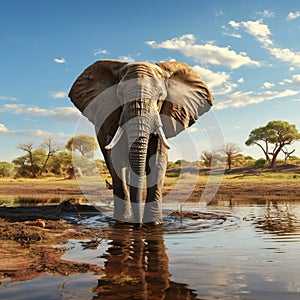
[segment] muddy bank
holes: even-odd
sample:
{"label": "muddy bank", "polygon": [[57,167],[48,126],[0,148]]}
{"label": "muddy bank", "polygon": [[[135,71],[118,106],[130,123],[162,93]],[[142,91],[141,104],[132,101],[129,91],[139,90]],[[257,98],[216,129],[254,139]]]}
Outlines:
{"label": "muddy bank", "polygon": [[77,225],[73,224],[69,224],[63,220],[50,220],[38,219],[33,221],[19,222],[10,222],[0,217],[0,282],[5,279],[21,281],[31,279],[48,273],[60,275],[66,275],[90,272],[94,274],[102,274],[102,267],[95,265],[84,263],[78,263],[62,260],[61,257],[67,249],[63,247],[58,247],[57,245],[66,243],[70,239],[85,239],[97,237],[97,232],[81,228]]}
{"label": "muddy bank", "polygon": [[93,206],[87,205],[73,204],[69,201],[63,201],[61,204],[57,205],[30,206],[3,207],[0,206],[0,218],[4,218],[11,222],[20,222],[24,221],[40,219],[51,220],[56,220],[65,219],[68,217],[76,217],[78,220],[86,216],[98,215],[102,213]]}

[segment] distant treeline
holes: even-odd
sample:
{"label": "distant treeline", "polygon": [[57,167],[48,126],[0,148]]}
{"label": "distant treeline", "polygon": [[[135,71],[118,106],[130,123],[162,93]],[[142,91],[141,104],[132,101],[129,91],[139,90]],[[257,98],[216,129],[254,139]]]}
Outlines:
{"label": "distant treeline", "polygon": [[[17,148],[23,151],[24,155],[16,158],[11,162],[0,162],[0,177],[12,177],[17,178],[22,177],[33,178],[49,176],[63,176],[68,178],[72,178],[76,175],[81,176],[92,176],[98,173],[108,173],[106,165],[104,161],[100,159],[94,159],[96,149],[98,149],[98,145],[97,141],[93,136],[82,134],[71,137],[64,145],[49,138],[44,141],[41,145],[37,146],[31,142],[18,144]],[[234,167],[251,167],[256,168],[269,167],[274,168],[278,162],[283,163],[287,163],[300,164],[300,158],[292,155],[296,149],[288,149],[294,141],[300,140],[300,134],[295,126],[283,121],[270,121],[267,125],[255,129],[250,132],[248,140],[244,143],[248,146],[254,145],[259,146],[263,153],[265,158],[261,158],[257,160],[250,156],[244,156],[236,143],[227,143],[220,149],[212,151],[203,151],[200,156],[198,161],[190,162],[183,160],[168,163],[168,169],[189,168],[201,167],[202,168],[216,168],[225,167],[229,170]],[[281,153],[284,158],[279,161],[278,156]]]}

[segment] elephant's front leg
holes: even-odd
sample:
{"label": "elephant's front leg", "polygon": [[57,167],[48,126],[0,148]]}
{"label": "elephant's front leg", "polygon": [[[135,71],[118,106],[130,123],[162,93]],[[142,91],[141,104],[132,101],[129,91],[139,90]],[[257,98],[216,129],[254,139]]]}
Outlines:
{"label": "elephant's front leg", "polygon": [[147,164],[146,168],[147,182],[147,194],[145,206],[143,219],[143,223],[156,224],[162,224],[162,190],[167,166],[168,156],[167,148],[163,144],[160,138],[156,135],[152,135],[149,140],[148,150],[147,155]]}
{"label": "elephant's front leg", "polygon": [[131,222],[132,214],[131,209],[130,198],[128,189],[127,184],[128,179],[127,168],[120,165],[120,166],[117,171],[115,169],[112,173],[114,200],[114,213],[113,217],[117,220],[123,222]]}
{"label": "elephant's front leg", "polygon": [[98,139],[100,147],[102,151],[105,161],[111,175],[112,179],[113,189],[114,211],[113,217],[117,220],[123,222],[130,222],[132,213],[131,212],[130,198],[128,189],[127,185],[128,179],[128,172],[126,166],[126,161],[122,150],[127,147],[124,141],[120,141],[120,147],[117,147],[111,150],[106,150],[105,147],[110,141],[109,139],[108,142],[106,136],[101,136],[101,131],[98,135]]}

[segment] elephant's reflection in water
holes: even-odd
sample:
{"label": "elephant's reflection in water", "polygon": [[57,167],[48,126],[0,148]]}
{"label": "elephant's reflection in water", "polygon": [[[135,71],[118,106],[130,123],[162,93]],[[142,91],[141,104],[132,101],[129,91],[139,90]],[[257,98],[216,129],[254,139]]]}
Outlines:
{"label": "elephant's reflection in water", "polygon": [[93,292],[97,294],[93,299],[185,299],[198,299],[196,295],[188,287],[188,285],[174,282],[169,279],[171,275],[168,270],[168,257],[166,253],[166,248],[164,244],[161,225],[155,228],[149,228],[135,229],[128,225],[117,225],[107,229],[107,236],[110,241],[109,244],[111,245],[104,256],[106,258],[105,267],[105,276],[98,280],[98,286],[94,288]]}

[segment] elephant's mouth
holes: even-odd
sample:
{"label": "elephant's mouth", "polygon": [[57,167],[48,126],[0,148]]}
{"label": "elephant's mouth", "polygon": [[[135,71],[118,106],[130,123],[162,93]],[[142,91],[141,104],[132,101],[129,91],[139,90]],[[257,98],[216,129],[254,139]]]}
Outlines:
{"label": "elephant's mouth", "polygon": [[[154,113],[153,121],[152,132],[149,133],[157,134],[160,138],[164,146],[168,149],[170,149],[171,148],[169,143],[168,142],[162,127],[163,127],[158,111]],[[124,133],[124,130],[122,126],[120,125],[117,130],[114,136],[109,144],[105,146],[106,151],[107,150],[110,150],[114,148],[118,143]]]}

